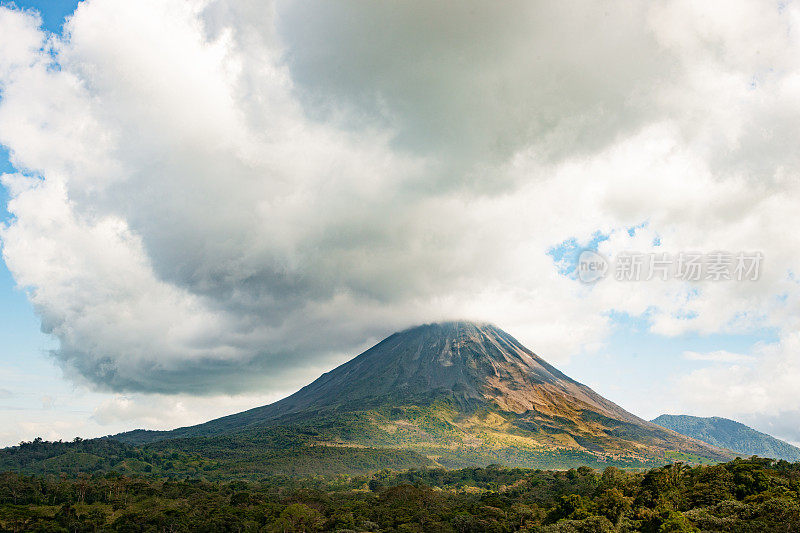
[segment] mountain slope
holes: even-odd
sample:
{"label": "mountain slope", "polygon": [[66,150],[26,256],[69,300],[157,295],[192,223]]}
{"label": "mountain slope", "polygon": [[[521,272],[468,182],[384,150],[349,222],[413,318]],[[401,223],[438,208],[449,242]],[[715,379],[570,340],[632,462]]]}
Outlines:
{"label": "mountain slope", "polygon": [[793,462],[800,461],[800,449],[774,437],[758,431],[738,422],[726,418],[712,417],[705,418],[686,415],[661,415],[651,422],[682,434],[713,445],[731,450],[746,457],[754,455],[778,459],[783,459]]}
{"label": "mountain slope", "polygon": [[558,371],[499,328],[486,324],[451,322],[416,327],[394,334],[348,362],[327,373],[293,395],[275,403],[194,426],[167,432],[134,431],[114,437],[122,441],[137,444],[178,439],[212,439],[245,434],[261,437],[288,428],[310,445],[410,449],[448,467],[495,463],[535,467],[610,463],[634,466],[661,464],[673,458],[697,462],[725,460],[731,456],[725,450],[688,438],[637,417]]}

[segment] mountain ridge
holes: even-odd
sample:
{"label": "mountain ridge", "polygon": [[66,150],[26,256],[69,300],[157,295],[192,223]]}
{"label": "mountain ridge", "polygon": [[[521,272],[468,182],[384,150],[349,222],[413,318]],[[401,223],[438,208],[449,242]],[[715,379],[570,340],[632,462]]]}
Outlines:
{"label": "mountain ridge", "polygon": [[800,461],[800,449],[784,441],[733,420],[720,417],[699,417],[688,415],[670,415],[664,414],[652,420],[652,422],[677,432],[715,446],[725,448],[747,457],[754,455],[786,460],[792,462]]}

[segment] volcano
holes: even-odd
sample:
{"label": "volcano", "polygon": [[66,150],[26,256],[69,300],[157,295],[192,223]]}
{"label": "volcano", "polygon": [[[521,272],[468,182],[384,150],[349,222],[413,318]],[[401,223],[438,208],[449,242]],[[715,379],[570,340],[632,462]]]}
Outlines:
{"label": "volcano", "polygon": [[466,322],[447,322],[418,326],[392,335],[283,400],[206,423],[165,432],[139,430],[118,435],[113,438],[136,445],[159,442],[193,442],[196,450],[204,447],[199,444],[229,437],[261,439],[279,434],[283,442],[320,447],[409,450],[425,460],[426,466],[460,467],[496,463],[512,466],[543,467],[614,464],[625,466],[648,466],[678,460],[703,463],[729,460],[730,452],[679,434],[639,418],[556,369],[495,325]]}

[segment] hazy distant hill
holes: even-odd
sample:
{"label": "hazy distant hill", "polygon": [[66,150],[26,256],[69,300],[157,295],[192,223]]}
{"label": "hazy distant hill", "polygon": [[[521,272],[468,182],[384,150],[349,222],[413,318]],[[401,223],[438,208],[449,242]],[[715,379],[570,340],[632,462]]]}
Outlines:
{"label": "hazy distant hill", "polygon": [[793,462],[800,461],[800,449],[792,445],[740,423],[726,418],[714,417],[705,418],[686,415],[661,415],[651,422],[682,434],[722,448],[726,448],[746,457],[754,455],[778,459],[783,459]]}
{"label": "hazy distant hill", "polygon": [[496,326],[464,322],[423,325],[396,333],[290,396],[275,403],[197,425],[164,432],[139,430],[110,437],[124,448],[96,445],[96,441],[62,444],[33,443],[24,449],[0,451],[0,471],[6,468],[36,472],[122,470],[211,477],[256,477],[260,475],[368,472],[380,469],[437,466],[452,468],[493,464],[540,468],[566,468],[585,465],[603,468],[608,465],[638,467],[659,465],[676,460],[698,463],[723,461],[732,457],[729,451],[689,438],[639,418],[555,369]]}

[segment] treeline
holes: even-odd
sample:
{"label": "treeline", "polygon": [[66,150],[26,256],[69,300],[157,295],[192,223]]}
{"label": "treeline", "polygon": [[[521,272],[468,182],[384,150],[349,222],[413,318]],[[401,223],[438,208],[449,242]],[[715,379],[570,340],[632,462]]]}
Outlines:
{"label": "treeline", "polygon": [[564,471],[544,471],[496,467],[443,470],[380,471],[371,476],[318,477],[307,479],[275,477],[258,482],[214,482],[137,477],[118,474],[63,476],[30,476],[7,472],[0,475],[0,531],[95,532],[269,531],[282,532],[337,531],[410,532],[613,531],[800,531],[800,464],[754,458],[712,466],[691,467],[678,463],[644,472],[627,472],[610,466],[601,472],[585,467]]}
{"label": "treeline", "polygon": [[408,449],[326,446],[311,443],[291,428],[275,428],[270,433],[264,434],[257,432],[211,437],[197,437],[155,442],[150,444],[135,446],[107,438],[51,442],[39,438],[0,450],[0,471],[12,471],[31,475],[65,474],[73,476],[83,473],[98,475],[114,472],[130,475],[154,476],[173,479],[201,479],[219,481],[246,479],[256,481],[275,473],[293,477],[307,477],[315,475],[331,476],[347,473],[369,473],[387,467],[396,470],[425,467],[434,463],[429,459]]}

